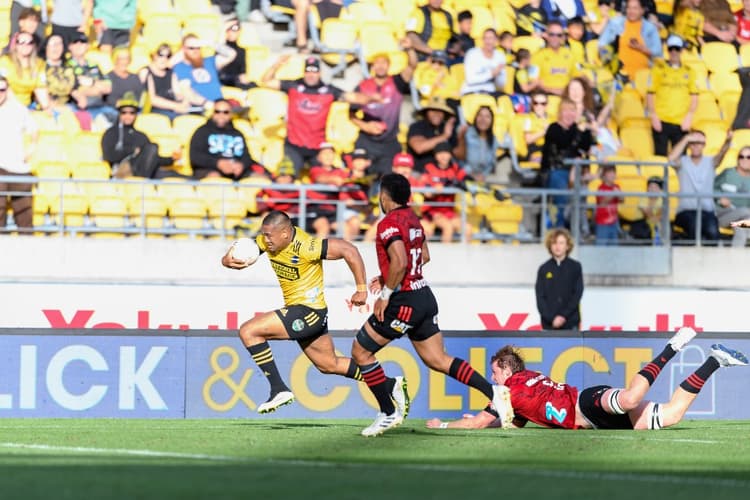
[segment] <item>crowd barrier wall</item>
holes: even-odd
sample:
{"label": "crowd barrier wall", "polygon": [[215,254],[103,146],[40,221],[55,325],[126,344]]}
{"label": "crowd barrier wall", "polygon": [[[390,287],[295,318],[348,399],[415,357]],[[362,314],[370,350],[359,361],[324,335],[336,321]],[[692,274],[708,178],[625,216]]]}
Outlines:
{"label": "crowd barrier wall", "polygon": [[[268,385],[235,335],[221,331],[178,332],[89,330],[4,329],[0,331],[0,352],[4,358],[0,368],[0,417],[201,418],[263,418],[256,413],[257,405],[268,398]],[[600,384],[623,386],[647,362],[660,352],[669,334],[620,334],[616,336],[592,332],[531,336],[521,332],[446,332],[447,351],[468,360],[479,372],[486,375],[492,353],[508,342],[521,348],[530,368],[550,374],[553,379],[582,388]],[[282,418],[369,418],[377,410],[365,385],[339,376],[319,374],[293,342],[274,342],[273,347],[278,366],[298,401],[273,415]],[[482,410],[488,402],[484,396],[443,375],[426,370],[408,341],[401,340],[382,350],[379,356],[388,374],[405,374],[413,400],[410,416],[418,418],[457,418],[464,412]],[[742,368],[720,369],[704,387],[686,418],[717,419],[750,419],[750,406],[744,402],[748,393],[747,375]],[[653,401],[668,401],[672,391],[704,361],[712,343],[720,341],[750,352],[750,336],[741,334],[702,333],[667,365],[647,396]],[[336,349],[341,353],[349,353],[352,340],[351,332],[334,332]]]}

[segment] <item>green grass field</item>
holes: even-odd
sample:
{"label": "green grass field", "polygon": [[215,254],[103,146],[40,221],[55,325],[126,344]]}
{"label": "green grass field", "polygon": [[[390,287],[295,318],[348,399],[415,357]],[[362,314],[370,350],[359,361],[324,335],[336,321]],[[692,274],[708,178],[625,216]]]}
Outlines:
{"label": "green grass field", "polygon": [[401,427],[378,438],[361,438],[359,432],[369,420],[130,420],[0,419],[0,499],[228,498],[259,499],[266,498],[387,499],[440,498],[463,500],[482,498],[587,499],[596,498],[639,500],[648,498],[691,499],[748,499],[750,483],[750,421],[687,421],[669,430],[645,432],[621,431],[564,431],[541,429],[463,431],[425,429],[423,420],[409,420]]}

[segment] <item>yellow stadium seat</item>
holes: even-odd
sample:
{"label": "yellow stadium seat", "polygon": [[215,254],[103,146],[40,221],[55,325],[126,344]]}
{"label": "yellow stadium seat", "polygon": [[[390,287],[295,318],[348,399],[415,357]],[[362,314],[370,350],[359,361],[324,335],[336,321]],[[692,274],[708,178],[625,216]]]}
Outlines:
{"label": "yellow stadium seat", "polygon": [[634,157],[638,159],[644,159],[653,155],[654,151],[653,137],[651,129],[645,129],[641,127],[633,127],[631,128],[621,128],[619,132],[620,140],[624,148],[630,150]]}
{"label": "yellow stadium seat", "polygon": [[355,59],[357,42],[358,42],[358,25],[353,21],[336,18],[327,18],[321,23],[320,34],[321,46],[318,48],[324,61],[329,64],[342,67],[351,62]]}
{"label": "yellow stadium seat", "polygon": [[107,162],[97,161],[90,162],[89,161],[76,163],[71,170],[72,177],[75,179],[102,180],[109,180],[111,175],[111,170],[110,166]]}
{"label": "yellow stadium seat", "polygon": [[517,27],[515,15],[512,10],[508,11],[501,2],[499,5],[493,4],[491,7],[492,14],[495,21],[496,31],[500,34],[507,31],[508,32],[515,36],[517,32]]}
{"label": "yellow stadium seat", "polygon": [[207,177],[202,179],[201,179],[199,184],[195,186],[195,190],[197,197],[209,201],[237,198],[237,191],[232,180],[224,177]]}
{"label": "yellow stadium seat", "polygon": [[698,95],[698,105],[693,117],[693,123],[698,123],[702,121],[711,121],[718,120],[722,118],[720,110],[713,93],[709,91],[701,91]]}
{"label": "yellow stadium seat", "polygon": [[382,3],[384,12],[394,28],[394,32],[400,37],[404,36],[406,31],[405,26],[406,22],[411,16],[417,4],[416,0],[383,0]]}
{"label": "yellow stadium seat", "polygon": [[155,229],[161,229],[166,226],[167,204],[164,199],[154,196],[150,196],[142,199],[130,199],[128,202],[128,212],[130,222],[135,226],[140,228]]}
{"label": "yellow stadium seat", "polygon": [[126,226],[126,219],[128,211],[127,205],[124,199],[120,198],[104,197],[97,197],[90,203],[89,210],[90,219],[96,228],[124,229]]}
{"label": "yellow stadium seat", "polygon": [[67,158],[69,161],[84,162],[93,162],[102,160],[101,140],[102,134],[97,132],[81,131],[67,144]]}
{"label": "yellow stadium seat", "polygon": [[750,145],[750,129],[737,129],[733,131],[732,144],[732,148],[739,148],[744,147]]}
{"label": "yellow stadium seat", "polygon": [[73,192],[63,193],[62,204],[59,197],[56,198],[50,197],[50,214],[61,224],[67,227],[82,227],[85,222],[86,215],[88,211],[88,200],[87,195]]}
{"label": "yellow stadium seat", "polygon": [[35,176],[41,179],[62,179],[70,177],[70,170],[68,165],[66,162],[58,161],[59,162],[51,161],[45,161],[38,163],[33,167],[32,172]]}
{"label": "yellow stadium seat", "polygon": [[104,74],[110,73],[113,69],[113,62],[110,54],[105,53],[100,51],[96,49],[89,49],[86,53],[85,58],[88,63],[98,66],[99,70]]}
{"label": "yellow stadium seat", "polygon": [[484,31],[487,29],[495,29],[495,21],[492,13],[488,7],[486,2],[481,4],[473,5],[468,8],[473,17],[470,35],[480,46],[481,39]]}
{"label": "yellow stadium seat", "polygon": [[532,55],[539,50],[544,47],[544,40],[540,37],[532,36],[518,36],[514,37],[512,47],[514,52],[516,52],[521,48],[526,48]]}
{"label": "yellow stadium seat", "polygon": [[173,224],[176,229],[199,230],[205,228],[205,220],[207,213],[207,205],[205,201],[198,198],[192,197],[190,198],[177,198],[168,204],[169,216]]}
{"label": "yellow stadium seat", "polygon": [[183,33],[187,34],[190,33],[194,34],[203,41],[206,41],[212,45],[223,41],[223,23],[219,14],[209,12],[207,13],[191,14],[184,18],[184,22]]}
{"label": "yellow stadium seat", "polygon": [[723,42],[716,41],[704,43],[701,47],[701,57],[710,72],[717,72],[728,73],[736,70],[739,66],[739,59],[737,51],[732,44]]}
{"label": "yellow stadium seat", "polygon": [[720,94],[718,99],[719,105],[723,119],[729,124],[733,122],[736,116],[741,93],[736,91],[725,91]]}
{"label": "yellow stadium seat", "polygon": [[144,24],[139,42],[149,50],[155,50],[160,44],[165,43],[169,44],[173,51],[178,50],[181,46],[182,30],[181,21],[177,14],[165,13],[151,15],[148,19],[144,19]]}
{"label": "yellow stadium seat", "polygon": [[650,76],[650,69],[645,68],[637,71],[633,79],[633,86],[638,92],[642,99],[645,99],[648,91]]}
{"label": "yellow stadium seat", "polygon": [[720,149],[726,138],[728,126],[723,120],[718,119],[714,120],[705,120],[695,121],[695,127],[703,131],[706,136],[706,145],[704,153],[708,155],[715,155]]}
{"label": "yellow stadium seat", "polygon": [[196,129],[206,123],[206,117],[190,114],[186,115],[180,115],[175,118],[172,124],[172,130],[177,136],[181,143],[186,145],[189,144],[191,138]]}
{"label": "yellow stadium seat", "polygon": [[646,116],[642,99],[637,90],[626,88],[616,95],[613,113],[615,119],[619,126],[622,124],[629,118],[643,118]]}
{"label": "yellow stadium seat", "polygon": [[156,185],[156,190],[158,195],[166,200],[169,206],[175,199],[184,199],[196,197],[194,187],[183,178],[168,178]]}
{"label": "yellow stadium seat", "polygon": [[519,227],[523,217],[523,210],[522,206],[511,202],[503,202],[491,206],[485,216],[488,223],[493,233],[501,235],[516,235],[519,231]]}
{"label": "yellow stadium seat", "polygon": [[283,158],[284,156],[284,140],[279,139],[265,141],[263,147],[262,160],[260,163],[264,165],[271,173],[276,173],[278,166]]}
{"label": "yellow stadium seat", "polygon": [[145,134],[150,138],[154,136],[172,132],[172,127],[170,119],[164,115],[156,113],[142,113],[137,116],[134,125],[134,127]]}
{"label": "yellow stadium seat", "polygon": [[236,226],[241,223],[247,214],[247,209],[246,202],[238,198],[227,198],[223,200],[219,199],[209,200],[207,204],[209,221],[214,228],[219,229],[231,230]]}
{"label": "yellow stadium seat", "polygon": [[392,26],[388,21],[373,21],[359,27],[359,37],[362,57],[364,61],[370,62],[374,55],[382,53],[396,53],[402,50],[400,47]]}
{"label": "yellow stadium seat", "polygon": [[[623,201],[618,204],[618,215],[623,219],[627,221],[633,221],[643,218],[639,208],[641,197],[637,196],[624,196]],[[620,188],[624,192],[642,193],[646,191],[646,182],[644,178],[640,177],[630,177],[620,178],[619,171],[616,182]]]}
{"label": "yellow stadium seat", "polygon": [[480,106],[487,106],[492,110],[495,115],[497,115],[497,102],[494,97],[488,94],[468,94],[461,96],[460,105],[464,117],[467,123],[472,124]]}
{"label": "yellow stadium seat", "polygon": [[743,91],[740,82],[738,73],[722,73],[716,72],[710,74],[708,78],[709,86],[715,97],[719,99],[722,93],[730,91],[739,92]]}
{"label": "yellow stadium seat", "polygon": [[269,184],[273,181],[264,177],[249,177],[240,180],[238,190],[238,198],[244,200],[247,212],[251,214],[257,214],[260,212],[257,201],[257,196],[262,190],[264,186]]}
{"label": "yellow stadium seat", "polygon": [[174,12],[173,5],[171,0],[150,0],[146,1],[137,1],[137,10],[138,16],[142,21],[154,15],[161,14],[170,14]]}
{"label": "yellow stadium seat", "polygon": [[304,75],[305,63],[304,61],[306,56],[299,54],[293,54],[291,58],[278,68],[275,74],[275,78],[282,80],[296,80],[302,78]]}
{"label": "yellow stadium seat", "polygon": [[201,15],[214,14],[211,0],[173,0],[175,11],[182,16],[183,21],[185,21],[190,17],[196,15]]}
{"label": "yellow stadium seat", "polygon": [[250,105],[249,115],[250,121],[253,125],[264,137],[271,138],[285,138],[286,132],[287,95],[280,91],[264,88],[255,88],[248,91],[248,102]]}
{"label": "yellow stadium seat", "polygon": [[349,20],[353,21],[359,29],[371,22],[388,22],[388,19],[383,9],[379,3],[358,1],[351,3],[341,10],[340,19]]}
{"label": "yellow stadium seat", "polygon": [[270,50],[267,46],[259,45],[253,45],[245,47],[246,53],[246,62],[247,74],[250,81],[260,85],[264,73],[273,63],[270,56]]}
{"label": "yellow stadium seat", "polygon": [[326,129],[326,137],[327,141],[333,144],[339,153],[351,151],[354,149],[354,144],[358,137],[359,133],[359,129],[350,119],[349,115],[350,111],[349,104],[344,101],[333,102],[328,115]]}
{"label": "yellow stadium seat", "polygon": [[116,184],[120,190],[121,196],[125,199],[129,206],[135,203],[139,203],[144,199],[150,197],[157,197],[156,185],[147,181],[149,180],[143,177],[132,176],[119,180],[113,180],[109,182],[112,184]]}

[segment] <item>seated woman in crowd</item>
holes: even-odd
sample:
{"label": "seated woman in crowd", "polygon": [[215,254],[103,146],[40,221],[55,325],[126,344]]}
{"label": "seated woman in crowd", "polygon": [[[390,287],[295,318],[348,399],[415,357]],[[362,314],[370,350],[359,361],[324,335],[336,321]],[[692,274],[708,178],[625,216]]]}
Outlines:
{"label": "seated woman in crowd", "polygon": [[164,115],[173,120],[178,115],[187,113],[190,109],[190,102],[181,95],[178,80],[169,65],[172,54],[169,44],[161,44],[151,55],[151,63],[140,71],[140,79],[144,82],[151,104],[151,112]]}
{"label": "seated woman in crowd", "polygon": [[50,107],[55,113],[70,112],[67,106],[76,83],[76,79],[73,68],[65,64],[64,39],[59,35],[53,34],[47,38],[44,46],[45,60],[45,76],[47,84],[47,90],[50,103]]}
{"label": "seated woman in crowd", "polygon": [[47,90],[44,63],[37,55],[37,42],[34,35],[26,32],[18,32],[13,35],[10,44],[8,54],[0,58],[0,71],[8,80],[11,90],[20,103],[27,107],[31,105],[33,99],[39,109],[46,109],[50,106]]}
{"label": "seated woman in crowd", "polygon": [[458,134],[458,142],[454,152],[456,157],[467,174],[477,181],[483,181],[495,171],[496,153],[500,145],[493,132],[494,122],[494,112],[487,106],[481,106],[477,111],[473,124],[466,124],[460,127]]}

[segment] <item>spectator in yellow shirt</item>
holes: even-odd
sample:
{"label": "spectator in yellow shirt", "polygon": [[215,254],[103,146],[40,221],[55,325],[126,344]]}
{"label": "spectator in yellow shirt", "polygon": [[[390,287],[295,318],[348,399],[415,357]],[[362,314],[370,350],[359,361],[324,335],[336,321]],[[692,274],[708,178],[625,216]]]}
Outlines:
{"label": "spectator in yellow shirt", "polygon": [[407,20],[405,25],[407,34],[419,56],[420,60],[423,60],[435,50],[447,50],[449,41],[453,35],[454,29],[453,17],[449,12],[442,8],[443,0],[428,0],[427,4],[416,8]]}
{"label": "spectator in yellow shirt", "polygon": [[561,95],[568,82],[578,71],[578,66],[571,50],[564,46],[565,31],[560,21],[552,21],[548,24],[545,36],[547,43],[547,47],[536,52],[532,57],[532,65],[539,67],[539,76],[540,88],[548,94]]}
{"label": "spectator in yellow shirt", "polygon": [[704,34],[704,16],[700,9],[701,0],[681,0],[676,10],[674,21],[673,32],[689,44],[689,47],[700,47],[704,42],[703,38]]}
{"label": "spectator in yellow shirt", "polygon": [[693,115],[697,107],[698,93],[693,72],[689,67],[682,65],[681,60],[681,52],[685,46],[684,41],[675,35],[670,35],[667,40],[668,54],[668,59],[652,67],[647,97],[647,112],[651,120],[655,154],[660,155],[666,155],[669,143],[673,148],[691,128]]}
{"label": "spectator in yellow shirt", "polygon": [[8,79],[12,91],[20,103],[27,107],[32,103],[32,94],[35,98],[39,108],[46,109],[49,105],[49,101],[46,86],[45,67],[44,63],[37,55],[37,45],[33,34],[18,31],[12,38],[8,54],[0,58],[0,73]]}

